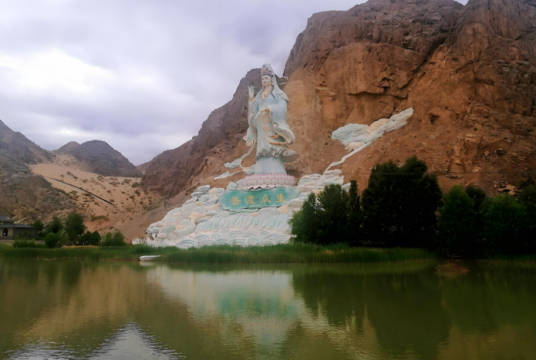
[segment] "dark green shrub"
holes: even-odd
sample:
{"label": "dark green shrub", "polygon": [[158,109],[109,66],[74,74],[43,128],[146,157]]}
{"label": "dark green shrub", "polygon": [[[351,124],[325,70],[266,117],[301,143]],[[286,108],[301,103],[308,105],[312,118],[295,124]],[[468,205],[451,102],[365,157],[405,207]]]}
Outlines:
{"label": "dark green shrub", "polygon": [[96,231],[94,232],[90,232],[88,231],[81,236],[80,237],[78,242],[82,245],[86,245],[84,246],[91,245],[95,246],[97,245],[101,242],[101,238],[100,234]]}
{"label": "dark green shrub", "polygon": [[104,238],[101,243],[102,246],[126,246],[125,238],[121,231],[117,230],[113,233],[113,234],[109,232],[105,234]]}
{"label": "dark green shrub", "polygon": [[482,205],[483,237],[483,250],[487,253],[510,255],[517,255],[529,253],[530,249],[528,235],[528,223],[527,212],[524,205],[518,201],[512,196],[505,193],[494,198],[487,198]]}
{"label": "dark green shrub", "polygon": [[348,242],[347,226],[348,222],[348,206],[349,202],[347,193],[343,191],[340,185],[331,184],[325,187],[324,191],[319,194],[317,199],[312,193],[305,203],[303,208],[295,214],[291,222],[292,229],[291,232],[295,237],[295,241],[320,245],[325,245]]}
{"label": "dark green shrub", "polygon": [[438,227],[438,237],[437,250],[444,255],[456,257],[466,257],[474,255],[478,247],[476,221],[477,215],[475,211],[474,201],[469,196],[463,187],[458,185],[453,187],[443,198],[443,206],[439,212]]}
{"label": "dark green shrub", "polygon": [[362,201],[363,217],[363,227],[367,237],[376,245],[384,246],[419,247],[432,247],[437,229],[437,221],[436,214],[441,204],[442,193],[435,175],[426,174],[427,168],[426,164],[413,156],[400,168],[392,161],[374,166],[369,179],[368,187],[363,193]]}
{"label": "dark green shrub", "polygon": [[482,203],[484,202],[487,197],[487,196],[486,192],[482,189],[473,185],[469,185],[465,190],[465,191],[469,197],[470,197],[474,204],[474,210],[476,214],[480,213]]}
{"label": "dark green shrub", "polygon": [[13,242],[13,247],[16,248],[42,248],[46,246],[44,245],[35,243],[35,241],[29,241],[17,240]]}
{"label": "dark green shrub", "polygon": [[59,246],[61,239],[60,235],[57,234],[52,232],[50,232],[46,234],[44,239],[45,245],[49,248],[54,248]]}
{"label": "dark green shrub", "polygon": [[529,247],[528,251],[532,252],[536,251],[536,186],[532,185],[529,185],[523,189],[519,197],[519,201],[525,208],[528,224],[528,235]]}
{"label": "dark green shrub", "polygon": [[45,226],[44,230],[44,234],[52,233],[57,234],[63,229],[63,224],[61,218],[57,217],[53,217],[52,221]]}
{"label": "dark green shrub", "polygon": [[140,185],[139,184],[138,182],[134,182],[131,186],[133,187],[131,188],[136,188]]}
{"label": "dark green shrub", "polygon": [[65,231],[68,237],[71,242],[75,242],[79,236],[83,234],[86,229],[83,218],[80,214],[76,213],[72,213],[66,218],[65,223]]}

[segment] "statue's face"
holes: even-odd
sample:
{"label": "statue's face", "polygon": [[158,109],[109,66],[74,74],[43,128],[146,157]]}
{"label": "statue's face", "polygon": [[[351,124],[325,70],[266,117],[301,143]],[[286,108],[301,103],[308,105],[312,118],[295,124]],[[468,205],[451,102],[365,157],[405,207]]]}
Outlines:
{"label": "statue's face", "polygon": [[268,75],[264,75],[263,77],[262,75],[262,83],[263,87],[265,87],[272,84],[272,77]]}

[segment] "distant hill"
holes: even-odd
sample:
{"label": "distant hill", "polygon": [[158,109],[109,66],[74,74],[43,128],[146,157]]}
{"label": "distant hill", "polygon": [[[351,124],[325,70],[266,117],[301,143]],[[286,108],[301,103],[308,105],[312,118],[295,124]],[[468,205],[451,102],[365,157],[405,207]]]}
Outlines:
{"label": "distant hill", "polygon": [[78,147],[81,145],[77,142],[71,141],[55,151],[57,153],[64,154],[68,154],[73,151]]}
{"label": "distant hill", "polygon": [[53,213],[64,210],[68,211],[74,209],[74,204],[66,195],[53,188],[42,176],[34,175],[28,165],[50,162],[54,159],[54,155],[38,146],[21,134],[12,130],[0,120],[0,215],[7,215],[14,217],[16,221],[39,219],[43,219]]}
{"label": "distant hill", "polygon": [[119,152],[103,141],[97,140],[93,140],[80,144],[71,141],[54,152],[58,154],[67,154],[73,156],[79,161],[79,165],[82,170],[105,176],[138,177],[144,176],[132,163]]}
{"label": "distant hill", "polygon": [[35,164],[45,162],[52,161],[54,157],[51,153],[43,149],[28,139],[22,134],[12,130],[0,120],[0,153],[4,158],[8,157],[13,160],[22,162],[26,164]]}
{"label": "distant hill", "polygon": [[136,166],[136,167],[142,174],[146,174],[145,173],[151,162],[149,161],[147,162],[146,162],[142,164]]}

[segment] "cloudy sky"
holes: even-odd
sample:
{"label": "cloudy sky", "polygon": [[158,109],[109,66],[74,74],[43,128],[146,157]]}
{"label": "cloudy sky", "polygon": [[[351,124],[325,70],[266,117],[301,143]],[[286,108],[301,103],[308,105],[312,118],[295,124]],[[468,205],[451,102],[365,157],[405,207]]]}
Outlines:
{"label": "cloudy sky", "polygon": [[297,36],[305,28],[307,19],[315,12],[330,10],[346,10],[365,0],[201,0],[0,0],[0,119],[15,131],[19,131],[45,149],[54,150],[70,141],[82,142],[97,139],[106,141],[137,165],[150,160],[162,151],[175,148],[195,135],[210,112],[230,100],[240,80],[248,70],[270,61],[277,74],[282,74],[285,62]]}

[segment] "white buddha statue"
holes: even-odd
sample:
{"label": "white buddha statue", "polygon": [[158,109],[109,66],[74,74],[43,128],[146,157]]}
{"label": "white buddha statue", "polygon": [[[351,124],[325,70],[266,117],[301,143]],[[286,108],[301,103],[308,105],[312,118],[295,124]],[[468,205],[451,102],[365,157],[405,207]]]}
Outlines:
{"label": "white buddha statue", "polygon": [[249,128],[245,139],[248,146],[253,146],[255,142],[257,143],[255,175],[279,174],[287,174],[283,163],[295,161],[299,156],[296,152],[287,147],[294,142],[295,138],[286,121],[288,97],[278,86],[275,75],[270,64],[266,64],[262,66],[261,73],[263,89],[255,96],[253,87],[249,86],[249,101],[248,118]]}

